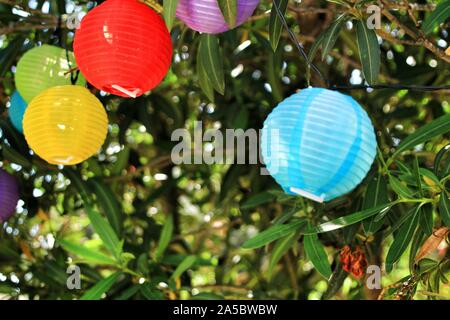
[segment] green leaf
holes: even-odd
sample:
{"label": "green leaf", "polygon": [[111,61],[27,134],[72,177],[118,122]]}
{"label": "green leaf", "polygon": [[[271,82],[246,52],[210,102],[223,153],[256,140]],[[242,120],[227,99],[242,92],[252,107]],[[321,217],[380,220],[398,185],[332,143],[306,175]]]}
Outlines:
{"label": "green leaf", "polygon": [[203,34],[200,36],[199,55],[199,60],[196,61],[202,63],[204,70],[214,89],[218,92],[223,95],[225,88],[225,84],[223,66],[223,59],[221,51],[219,45],[219,41],[217,37],[213,35],[207,34]]}
{"label": "green leaf", "polygon": [[288,0],[278,0],[273,2],[270,16],[269,27],[269,37],[271,46],[274,52],[276,51],[281,35],[283,29],[283,25],[281,20],[278,15],[275,7],[273,6],[277,5],[281,12],[285,15],[287,10]]}
{"label": "green leaf", "polygon": [[151,285],[150,283],[145,283],[147,284],[142,285],[140,291],[146,299],[151,300],[163,300],[164,296],[162,292],[156,288]]}
{"label": "green leaf", "polygon": [[346,19],[346,15],[341,15],[341,16],[337,18],[325,32],[322,42],[322,60],[326,59],[325,58],[328,54],[333,48],[338,38],[343,25]]}
{"label": "green leaf", "polygon": [[333,297],[339,291],[348,275],[346,271],[343,269],[342,265],[339,261],[336,265],[334,270],[328,282],[328,286],[326,291],[324,294],[324,299],[329,299]]}
{"label": "green leaf", "polygon": [[237,6],[237,0],[217,0],[220,9],[224,18],[224,19],[230,28],[234,28],[236,26]]}
{"label": "green leaf", "polygon": [[426,235],[429,236],[433,233],[433,209],[431,205],[430,204],[426,204],[421,207],[420,212],[420,220],[419,218],[420,226],[421,228]]}
{"label": "green leaf", "polygon": [[449,172],[446,170],[441,170],[441,164],[443,160],[444,156],[447,156],[447,160],[450,159],[450,157],[447,155],[450,149],[450,144],[448,144],[439,151],[435,158],[433,169],[434,169],[434,173],[439,177],[445,177]]}
{"label": "green leaf", "polygon": [[103,265],[114,265],[116,264],[115,260],[108,256],[102,253],[74,243],[66,240],[59,240],[59,244],[66,250],[76,255],[90,263],[98,264]]}
{"label": "green leaf", "polygon": [[420,260],[418,264],[419,274],[421,274],[429,272],[435,269],[439,266],[439,262],[428,258],[424,258]]}
{"label": "green leaf", "polygon": [[122,245],[113,229],[106,219],[103,218],[98,211],[94,210],[90,205],[85,203],[86,212],[91,223],[95,231],[99,236],[102,240],[105,246],[113,255],[117,259],[119,259],[122,253]]}
{"label": "green leaf", "polygon": [[274,197],[270,192],[266,191],[265,191],[252,196],[247,199],[243,202],[241,206],[241,210],[251,209],[263,204],[273,201]]}
{"label": "green leaf", "polygon": [[184,259],[177,267],[173,274],[172,273],[171,279],[175,279],[180,277],[183,273],[193,266],[197,259],[197,257],[193,255],[191,255],[184,258]]}
{"label": "green leaf", "polygon": [[32,164],[30,160],[29,160],[20,153],[14,149],[4,143],[1,144],[3,158],[10,161],[11,162],[21,166],[25,168],[30,168]]}
{"label": "green leaf", "polygon": [[438,135],[444,134],[450,131],[450,114],[442,116],[427,124],[418,129],[412,134],[402,141],[393,155],[392,158],[396,156],[403,151],[411,148],[417,145],[425,142]]}
{"label": "green leaf", "polygon": [[104,183],[101,179],[92,179],[89,181],[93,191],[96,195],[98,204],[107,218],[110,224],[113,228],[117,236],[120,236],[122,231],[123,216],[122,214],[121,205],[118,201],[115,195],[112,191],[109,186]]}
{"label": "green leaf", "polygon": [[320,241],[317,234],[311,234],[309,235],[305,235],[303,240],[304,244],[304,249],[308,258],[312,263],[316,269],[321,275],[327,279],[329,279],[332,273],[330,264],[328,260],[328,256],[325,249],[323,245]]}
{"label": "green leaf", "polygon": [[440,215],[443,223],[444,223],[444,225],[450,228],[450,200],[447,195],[445,191],[441,193],[439,204]]}
{"label": "green leaf", "polygon": [[[389,202],[388,196],[387,185],[386,179],[380,174],[378,174],[370,181],[366,190],[362,207],[363,210],[369,209],[382,204]],[[372,234],[378,231],[384,223],[384,219],[376,220],[376,216],[373,216],[363,221],[363,226],[364,230],[367,235]]]}
{"label": "green leaf", "polygon": [[413,272],[415,263],[415,259],[416,255],[422,244],[425,239],[425,235],[420,227],[419,229],[417,229],[413,237],[410,248],[409,257],[409,268],[411,273]]}
{"label": "green leaf", "polygon": [[315,227],[309,228],[301,233],[306,234],[323,233],[332,231],[337,230],[361,221],[366,219],[372,216],[380,213],[384,213],[397,203],[395,201],[390,203],[384,204],[368,209],[356,212],[352,214],[342,217],[338,218]]}
{"label": "green leaf", "polygon": [[[125,169],[129,162],[130,151],[129,147],[124,147],[124,149],[120,151],[120,152],[116,154],[117,159],[115,163],[112,165],[110,170],[111,176],[116,176],[121,175],[123,170]],[[121,131],[125,129],[121,127]],[[126,127],[125,130],[126,132]]]}
{"label": "green leaf", "polygon": [[172,237],[174,227],[173,223],[173,219],[172,215],[169,215],[166,219],[165,223],[161,232],[159,241],[157,249],[155,256],[155,260],[159,261],[160,260],[169,244]]}
{"label": "green leaf", "polygon": [[393,176],[389,176],[389,183],[394,192],[398,195],[403,198],[409,199],[413,198],[413,194],[411,190],[404,184],[399,180]]}
{"label": "green leaf", "polygon": [[6,48],[0,50],[0,77],[3,77],[10,69],[16,58],[20,52],[26,38],[24,35],[20,34],[8,43]]}
{"label": "green leaf", "polygon": [[416,155],[414,162],[414,168],[413,173],[417,187],[418,187],[419,194],[422,198],[424,196],[422,186],[420,174],[420,170],[417,156]]}
{"label": "green leaf", "polygon": [[111,289],[111,288],[116,282],[121,275],[121,272],[116,272],[106,278],[105,278],[99,282],[86,292],[80,299],[81,300],[97,300],[101,299],[102,295]]}
{"label": "green leaf", "polygon": [[174,20],[175,20],[176,15],[176,11],[179,0],[164,0],[163,3],[163,14],[166,25],[169,31],[172,29]]}
{"label": "green leaf", "polygon": [[422,25],[422,31],[426,34],[427,34],[431,33],[436,26],[440,24],[445,22],[450,16],[450,0],[445,0],[440,3],[439,4],[435,9],[425,20]]}
{"label": "green leaf", "polygon": [[64,170],[65,174],[75,186],[79,193],[83,201],[85,209],[92,226],[103,242],[105,246],[113,255],[117,259],[121,258],[122,252],[122,244],[119,240],[115,232],[111,226],[106,219],[104,219],[98,211],[94,210],[91,199],[90,194],[92,192],[88,184],[84,181],[82,179],[79,173],[72,169],[66,168]]}
{"label": "green leaf", "polygon": [[207,292],[203,292],[191,297],[191,300],[224,300],[224,296],[220,295],[213,293]]}
{"label": "green leaf", "polygon": [[364,76],[366,81],[371,85],[376,83],[379,75],[381,62],[380,61],[381,54],[380,47],[378,41],[377,36],[374,30],[369,29],[364,21],[357,21],[356,24],[357,41],[360,58]]}
{"label": "green leaf", "polygon": [[134,296],[141,288],[141,286],[139,285],[135,285],[123,291],[115,300],[128,300]]}
{"label": "green leaf", "polygon": [[197,75],[199,83],[199,85],[201,89],[208,99],[212,102],[214,102],[214,89],[210,80],[209,79],[208,75],[205,70],[200,54],[200,45],[197,54]]}
{"label": "green leaf", "polygon": [[242,246],[242,248],[247,249],[253,249],[261,247],[276,240],[285,236],[293,232],[300,230],[306,224],[306,220],[300,219],[293,222],[286,224],[280,224],[272,226],[266,230],[260,233],[254,237],[246,241]]}
{"label": "green leaf", "polygon": [[271,253],[269,264],[268,273],[268,279],[270,280],[272,276],[273,270],[283,256],[293,245],[296,241],[298,237],[298,235],[294,232],[278,240],[272,250]]}
{"label": "green leaf", "polygon": [[388,252],[386,259],[386,272],[391,272],[393,268],[394,263],[398,261],[404,252],[407,248],[411,241],[418,224],[419,220],[419,215],[417,210],[415,213],[409,216],[398,231],[392,244]]}

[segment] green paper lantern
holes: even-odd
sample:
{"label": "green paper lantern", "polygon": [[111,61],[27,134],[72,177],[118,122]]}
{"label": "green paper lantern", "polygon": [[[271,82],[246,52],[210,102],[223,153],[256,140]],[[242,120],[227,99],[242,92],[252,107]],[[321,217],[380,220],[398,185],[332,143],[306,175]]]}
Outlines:
{"label": "green paper lantern", "polygon": [[[68,63],[67,57],[65,49],[49,45],[43,45],[34,48],[25,53],[19,61],[16,68],[15,79],[17,89],[25,101],[29,103],[32,99],[43,91],[52,87],[72,84],[71,82],[70,69],[76,67],[75,59],[72,52],[68,52],[70,63]],[[78,77],[77,84],[83,86],[87,83],[80,72]]]}

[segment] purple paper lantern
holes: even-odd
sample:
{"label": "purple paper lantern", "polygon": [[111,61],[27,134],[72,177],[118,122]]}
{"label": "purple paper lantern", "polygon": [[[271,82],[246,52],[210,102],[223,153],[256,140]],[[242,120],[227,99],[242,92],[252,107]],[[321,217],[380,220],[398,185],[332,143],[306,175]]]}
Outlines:
{"label": "purple paper lantern", "polygon": [[[180,0],[177,9],[177,17],[185,23],[192,29],[204,33],[215,34],[224,32],[230,29],[224,18],[216,0]],[[252,15],[259,3],[259,0],[237,0],[238,4],[236,22],[236,27],[242,24]]]}
{"label": "purple paper lantern", "polygon": [[18,184],[16,178],[0,168],[0,222],[6,221],[10,217],[14,214],[18,200],[19,200]]}

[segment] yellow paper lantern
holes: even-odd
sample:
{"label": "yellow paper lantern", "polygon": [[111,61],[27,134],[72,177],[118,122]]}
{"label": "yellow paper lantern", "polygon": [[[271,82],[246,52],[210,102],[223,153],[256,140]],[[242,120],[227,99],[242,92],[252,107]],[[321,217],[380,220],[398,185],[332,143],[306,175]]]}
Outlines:
{"label": "yellow paper lantern", "polygon": [[[29,103],[32,99],[46,89],[56,86],[68,85],[72,84],[70,70],[76,66],[73,53],[58,47],[49,45],[44,45],[34,48],[26,52],[18,62],[15,75],[15,80],[17,89],[25,101]],[[80,73],[77,80],[77,85],[85,85],[86,81]],[[68,55],[69,61],[67,59]]]}
{"label": "yellow paper lantern", "polygon": [[106,113],[100,101],[84,87],[67,85],[54,87],[46,90],[33,99],[26,110],[23,121],[24,135],[31,149],[42,158],[51,164],[72,165],[77,164],[87,159],[96,153],[102,145],[106,137],[108,122]]}

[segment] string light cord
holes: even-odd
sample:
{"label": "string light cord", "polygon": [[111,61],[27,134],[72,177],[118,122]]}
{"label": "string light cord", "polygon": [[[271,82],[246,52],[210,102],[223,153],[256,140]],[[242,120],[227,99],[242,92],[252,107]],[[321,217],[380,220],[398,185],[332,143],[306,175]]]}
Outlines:
{"label": "string light cord", "polygon": [[381,89],[405,90],[414,91],[430,92],[437,91],[446,90],[450,90],[450,85],[440,86],[429,86],[413,85],[391,84],[382,84],[378,85],[350,85],[346,86],[338,85],[334,85],[329,87],[330,90],[367,90],[374,89],[372,90]]}
{"label": "string light cord", "polygon": [[[397,84],[388,84],[366,85],[330,85],[328,80],[326,79],[318,68],[309,58],[304,48],[288,25],[284,15],[281,10],[281,2],[274,0],[274,7],[279,18],[284,27],[288,34],[291,40],[295,45],[300,53],[306,61],[309,67],[314,70],[327,85],[330,90],[375,90],[382,89],[403,90],[418,91],[429,92],[445,90],[450,90],[450,85],[438,86],[407,85]],[[309,86],[309,79],[308,81],[307,81]]]}

